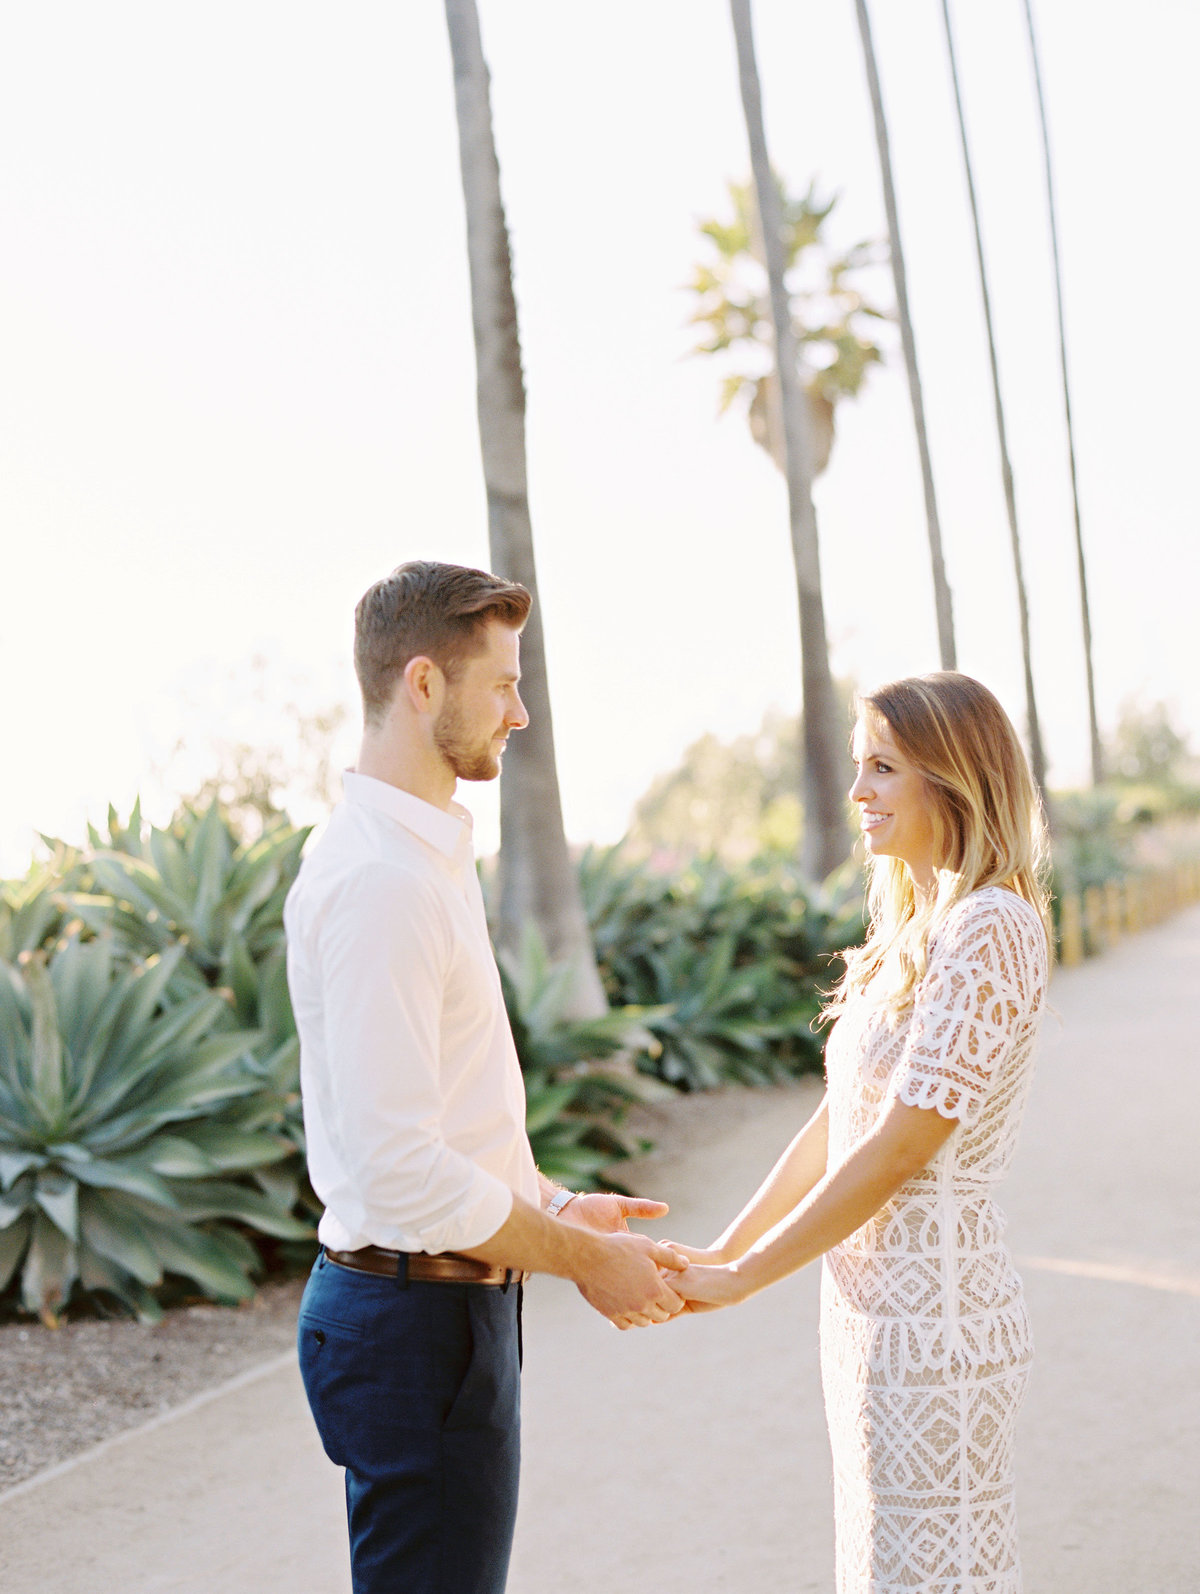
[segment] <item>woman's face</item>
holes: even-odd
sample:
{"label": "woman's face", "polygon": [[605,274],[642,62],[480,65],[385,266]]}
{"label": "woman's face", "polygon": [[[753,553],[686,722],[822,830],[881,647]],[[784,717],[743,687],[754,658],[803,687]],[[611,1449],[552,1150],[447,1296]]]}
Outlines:
{"label": "woman's face", "polygon": [[895,857],[907,864],[916,887],[923,893],[934,885],[934,822],[925,779],[892,741],[885,722],[860,720],[855,728],[852,745],[857,774],[848,796],[858,809],[865,844],[871,855]]}

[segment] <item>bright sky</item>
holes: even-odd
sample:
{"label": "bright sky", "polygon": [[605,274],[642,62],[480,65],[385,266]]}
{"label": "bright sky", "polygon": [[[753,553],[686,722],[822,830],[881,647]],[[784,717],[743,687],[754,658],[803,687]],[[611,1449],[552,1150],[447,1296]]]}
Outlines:
{"label": "bright sky", "polygon": [[[0,680],[0,871],[24,868],[35,828],[79,837],[84,818],[143,791],[157,814],[170,805],[151,769],[181,735],[196,749],[245,709],[225,683],[257,653],[312,706],[356,699],[348,659],[353,602],[372,580],[411,556],[487,564],[463,217],[443,7],[433,1],[212,0],[200,5],[45,3],[7,8],[0,29]],[[728,9],[722,0],[612,0],[602,8],[539,0],[482,0],[499,154],[513,242],[528,388],[532,502],[567,827],[574,839],[617,837],[638,794],[704,730],[734,736],[798,699],[798,642],[783,485],[737,416],[718,421],[713,363],[685,357],[696,218],[723,210],[725,181],[748,171]],[[1167,699],[1195,738],[1200,726],[1195,611],[1200,578],[1194,499],[1196,320],[1186,299],[1199,243],[1194,193],[1200,12],[1186,0],[1036,2],[1054,141],[1102,719],[1131,694]],[[971,237],[936,0],[874,3],[962,665],[1022,713],[1017,626]],[[1020,0],[954,7],[993,287],[1032,609],[1038,684],[1053,780],[1070,783],[1086,769],[1085,703],[1042,178]],[[834,668],[863,682],[937,666],[923,510],[899,356],[839,418],[839,441],[817,497]],[[841,193],[836,240],[883,233],[882,205],[852,0],[755,0],[760,62],[772,159],[795,189],[814,176]],[[495,790],[471,789],[485,847],[495,841]]]}

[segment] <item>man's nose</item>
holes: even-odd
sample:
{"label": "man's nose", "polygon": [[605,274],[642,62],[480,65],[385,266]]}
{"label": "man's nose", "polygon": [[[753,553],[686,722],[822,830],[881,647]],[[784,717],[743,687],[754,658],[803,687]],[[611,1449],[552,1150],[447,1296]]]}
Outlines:
{"label": "man's nose", "polygon": [[529,715],[519,694],[514,693],[514,705],[506,717],[506,722],[512,730],[523,729],[529,725]]}

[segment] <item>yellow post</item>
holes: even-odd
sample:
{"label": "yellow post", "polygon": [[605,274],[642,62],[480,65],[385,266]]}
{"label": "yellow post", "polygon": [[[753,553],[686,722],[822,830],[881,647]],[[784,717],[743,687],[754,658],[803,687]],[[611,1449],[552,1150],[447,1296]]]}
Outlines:
{"label": "yellow post", "polygon": [[1129,933],[1134,934],[1143,927],[1144,920],[1142,903],[1143,899],[1143,884],[1140,875],[1131,875],[1125,881],[1126,926]]}
{"label": "yellow post", "polygon": [[1174,870],[1167,868],[1162,871],[1162,875],[1164,890],[1164,917],[1173,914],[1179,906],[1177,877]]}
{"label": "yellow post", "polygon": [[1103,910],[1103,896],[1099,887],[1094,885],[1085,888],[1083,906],[1084,925],[1087,949],[1092,956],[1104,950],[1106,943]]}
{"label": "yellow post", "polygon": [[1139,922],[1139,927],[1144,929],[1152,923],[1152,882],[1146,873],[1142,871],[1137,878],[1137,887]]}
{"label": "yellow post", "polygon": [[1118,943],[1123,929],[1122,898],[1123,898],[1122,883],[1116,879],[1110,879],[1105,883],[1104,891],[1105,924],[1108,943],[1112,947]]}
{"label": "yellow post", "polygon": [[1169,916],[1171,909],[1171,902],[1170,879],[1166,871],[1160,867],[1156,875],[1156,917],[1158,922],[1162,922]]}
{"label": "yellow post", "polygon": [[1079,895],[1072,893],[1061,898],[1060,929],[1061,948],[1060,952],[1062,965],[1070,967],[1079,965],[1085,957],[1081,905]]}

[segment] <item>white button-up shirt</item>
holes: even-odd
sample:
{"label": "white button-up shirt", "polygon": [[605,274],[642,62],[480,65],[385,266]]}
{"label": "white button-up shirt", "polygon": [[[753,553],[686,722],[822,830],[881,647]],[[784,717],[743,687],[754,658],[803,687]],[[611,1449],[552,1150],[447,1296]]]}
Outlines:
{"label": "white button-up shirt", "polygon": [[473,857],[471,816],[456,803],[447,812],[375,778],[347,772],[344,799],[300,869],[285,906],[289,983],[301,1045],[301,1080],[310,1178],[325,1207],[318,1238],[331,1249],[350,1250],[369,1244],[412,1252],[455,1251],[478,1244],[498,1231],[511,1211],[513,1191],[538,1205],[538,1178],[525,1129],[524,1087],[489,938]]}

